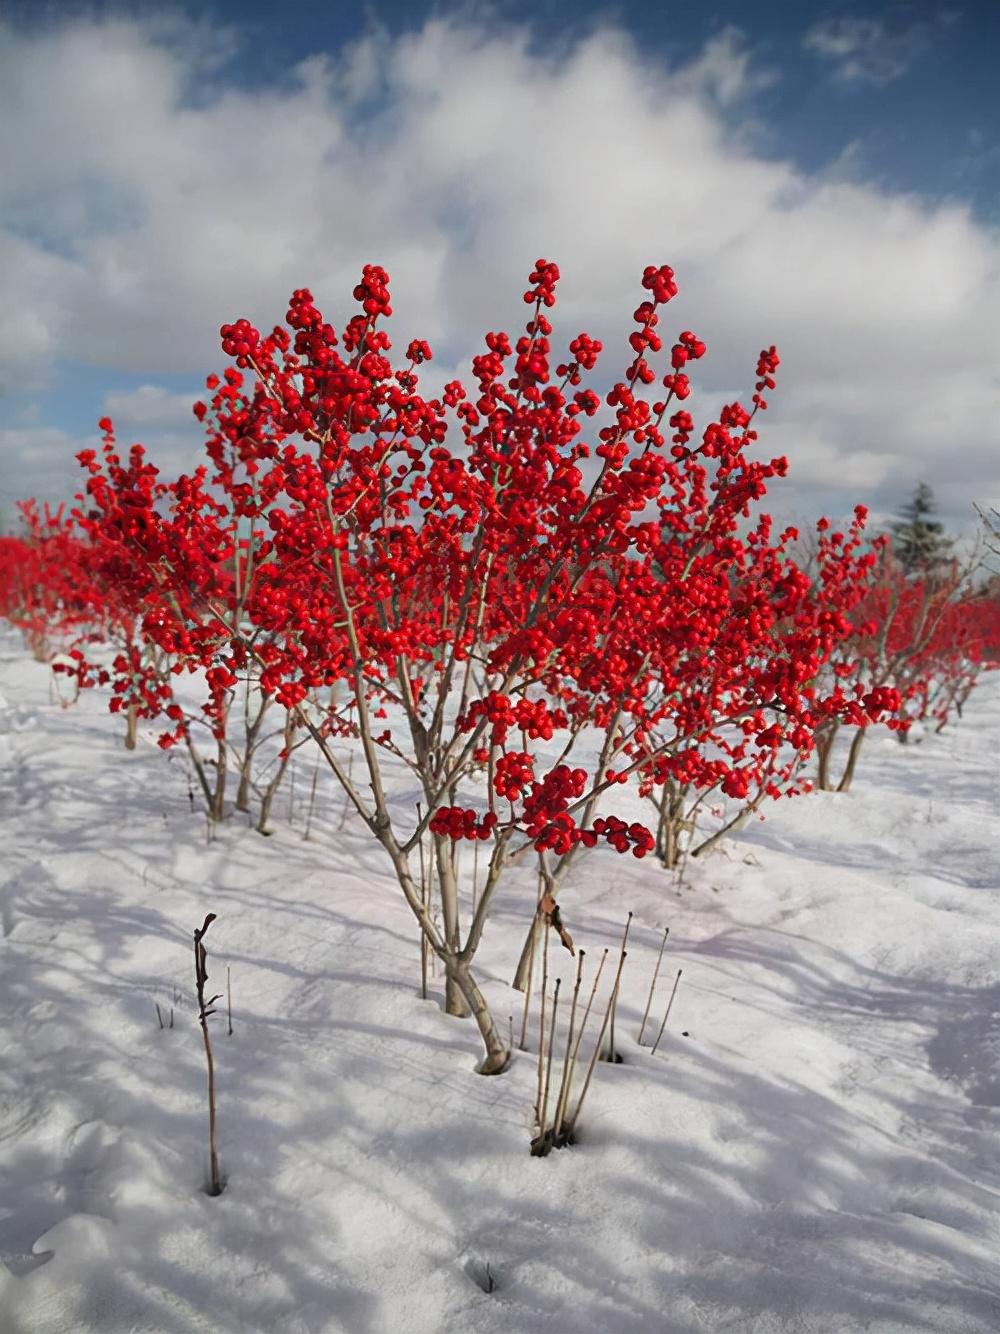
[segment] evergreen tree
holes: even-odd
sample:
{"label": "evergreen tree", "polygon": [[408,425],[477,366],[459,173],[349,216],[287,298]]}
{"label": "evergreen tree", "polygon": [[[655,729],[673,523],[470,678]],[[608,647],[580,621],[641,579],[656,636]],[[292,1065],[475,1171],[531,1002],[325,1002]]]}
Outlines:
{"label": "evergreen tree", "polygon": [[943,524],[932,517],[935,509],[932,489],[922,480],[917,486],[911,499],[902,507],[900,519],[891,524],[894,553],[908,575],[916,573],[932,573],[950,559],[953,540],[944,536]]}

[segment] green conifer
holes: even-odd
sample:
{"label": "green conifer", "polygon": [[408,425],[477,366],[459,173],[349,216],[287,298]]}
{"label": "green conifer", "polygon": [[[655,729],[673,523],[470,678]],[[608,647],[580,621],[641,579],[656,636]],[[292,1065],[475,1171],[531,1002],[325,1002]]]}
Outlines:
{"label": "green conifer", "polygon": [[902,507],[900,519],[890,525],[893,538],[893,551],[907,575],[919,573],[932,574],[950,560],[953,540],[944,536],[943,524],[932,517],[935,510],[933,491],[924,481],[917,484],[912,498]]}

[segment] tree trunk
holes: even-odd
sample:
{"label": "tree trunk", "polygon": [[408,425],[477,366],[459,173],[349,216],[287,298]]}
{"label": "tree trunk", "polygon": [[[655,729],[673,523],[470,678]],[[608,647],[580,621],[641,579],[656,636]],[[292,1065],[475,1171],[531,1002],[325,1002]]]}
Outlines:
{"label": "tree trunk", "polygon": [[129,750],[136,749],[138,716],[137,705],[131,704],[127,706],[126,717],[126,724],[125,747]]}
{"label": "tree trunk", "polygon": [[258,711],[253,723],[249,723],[249,683],[247,689],[248,696],[244,714],[245,737],[243,753],[240,766],[240,776],[235,805],[237,811],[248,812],[250,807],[251,773],[253,757],[256,751],[258,738],[263,721],[272,697],[262,691]]}
{"label": "tree trunk", "polygon": [[671,869],[671,851],[668,830],[668,813],[669,795],[665,784],[660,793],[660,797],[657,803],[658,818],[657,822],[655,852],[658,859],[666,868]]}
{"label": "tree trunk", "polygon": [[[261,802],[259,817],[255,831],[265,836],[269,833],[268,824],[273,798],[277,790],[277,784],[272,782],[265,792]],[[284,768],[282,764],[279,775],[283,773]],[[237,809],[246,809],[238,806]]]}
{"label": "tree trunk", "polygon": [[513,989],[524,992],[527,987],[531,969],[531,964],[536,944],[538,918],[536,913],[524,942],[512,984]]}
{"label": "tree trunk", "polygon": [[656,836],[656,854],[662,865],[669,870],[676,869],[680,858],[679,837],[682,826],[684,801],[688,788],[679,786],[671,778],[664,784],[658,805],[659,815]]}
{"label": "tree trunk", "polygon": [[[487,1002],[472,975],[469,958],[459,959],[459,951],[439,948],[443,942],[428,935],[429,941],[444,965],[446,973],[447,991],[456,993],[463,1010],[447,1009],[448,1013],[472,1014],[476,1021],[485,1047],[485,1058],[478,1068],[479,1074],[499,1074],[509,1062],[511,1051],[499,1034]],[[411,874],[407,858],[394,843],[380,836],[380,840],[392,859],[404,895],[416,917],[421,921],[422,895]],[[451,863],[446,861],[444,875],[438,878],[446,881]],[[453,873],[450,881],[454,885]]]}
{"label": "tree trunk", "polygon": [[215,785],[211,803],[210,814],[213,821],[218,822],[223,819],[225,811],[225,804],[227,769],[227,751],[224,738],[217,740],[216,772]]}
{"label": "tree trunk", "polygon": [[678,843],[676,823],[668,813],[662,821],[658,830],[657,847],[658,856],[666,869],[671,870],[676,868],[678,856]]}
{"label": "tree trunk", "polygon": [[818,764],[818,775],[817,780],[819,789],[825,791],[834,790],[830,775],[830,761],[833,747],[839,728],[839,723],[834,722],[819,732],[816,738],[816,745]]}
{"label": "tree trunk", "polygon": [[290,709],[286,715],[286,719],[283,735],[283,744],[284,756],[279,762],[277,771],[268,786],[262,799],[260,817],[256,827],[257,832],[263,835],[268,833],[267,825],[273,800],[279,788],[290,760],[295,730],[295,716]]}
{"label": "tree trunk", "polygon": [[867,728],[862,727],[857,729],[852,740],[846,768],[837,788],[837,792],[848,792],[852,783],[858,758],[867,732]]}
{"label": "tree trunk", "polygon": [[[443,935],[449,952],[457,955],[461,949],[458,895],[458,887],[454,856],[454,841],[434,835],[433,844],[438,870],[438,882],[442,908]],[[457,971],[446,962],[446,1013],[458,1017],[469,1016],[470,1010],[466,992],[460,984]]]}
{"label": "tree trunk", "polygon": [[235,810],[242,812],[248,812],[250,808],[249,800],[251,783],[250,775],[251,753],[245,753],[241,766],[239,783],[235,803]]}
{"label": "tree trunk", "polygon": [[[511,1052],[509,1046],[501,1037],[484,996],[473,978],[467,965],[460,963],[449,956],[445,959],[446,976],[449,986],[453,985],[461,1000],[465,1014],[471,1013],[476,1020],[486,1051],[485,1057],[478,1069],[481,1074],[488,1075],[501,1073],[509,1063]],[[449,1008],[447,1013],[456,1013]]]}

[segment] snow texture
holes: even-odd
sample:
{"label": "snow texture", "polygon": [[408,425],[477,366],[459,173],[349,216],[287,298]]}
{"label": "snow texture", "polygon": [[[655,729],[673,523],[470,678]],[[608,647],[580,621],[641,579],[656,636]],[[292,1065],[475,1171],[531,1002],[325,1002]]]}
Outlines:
{"label": "snow texture", "polygon": [[[65,710],[50,698],[47,668],[30,660],[9,631],[0,642],[0,1331],[4,1334],[320,1334],[501,1334],[736,1333],[994,1334],[1000,1327],[1000,877],[997,848],[1000,681],[994,673],[976,691],[958,728],[904,747],[890,736],[870,737],[853,791],[784,801],[688,874],[681,892],[658,866],[602,850],[589,855],[562,896],[565,921],[592,961],[619,941],[627,909],[636,910],[616,1029],[624,1063],[598,1065],[577,1144],[539,1160],[529,1156],[535,1056],[522,1053],[500,1078],[476,1075],[479,1041],[472,1020],[456,1021],[418,995],[418,934],[381,852],[322,776],[311,840],[301,837],[312,761],[299,760],[294,789],[279,794],[273,838],[261,838],[233,816],[212,843],[190,802],[183,755],[159,753],[149,732],[131,754],[97,694]],[[204,1059],[194,1010],[192,932],[208,910],[220,915],[206,938],[210,981],[220,991],[231,968],[235,1033],[214,1019],[224,1195],[208,1198]],[[508,987],[534,889],[526,866],[496,901],[477,969],[501,1024],[520,1023],[521,996]],[[677,967],[684,971],[665,1041],[655,1056],[634,1041],[664,924],[672,928],[653,1012],[658,1023]],[[417,794],[399,777],[394,800],[411,808]],[[573,961],[552,951],[567,995]]]}

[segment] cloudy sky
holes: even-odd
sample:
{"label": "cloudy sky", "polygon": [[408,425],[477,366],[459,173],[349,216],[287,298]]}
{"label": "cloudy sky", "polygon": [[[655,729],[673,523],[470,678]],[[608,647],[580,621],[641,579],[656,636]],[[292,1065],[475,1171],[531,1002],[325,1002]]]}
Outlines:
{"label": "cloudy sky", "polygon": [[557,338],[585,330],[605,341],[604,377],[617,377],[629,354],[624,342],[644,265],[670,263],[681,286],[665,332],[691,327],[710,347],[697,369],[699,419],[705,422],[725,399],[749,394],[758,349],[776,342],[783,361],[761,448],[789,455],[792,470],[771,505],[780,516],[843,513],[858,500],[890,515],[921,477],[933,485],[941,512],[955,528],[970,525],[972,500],[1000,502],[1000,98],[992,87],[1000,21],[996,1],[903,4],[646,0],[645,4],[550,0],[489,6],[285,1],[231,0],[187,6],[27,2],[0,5],[0,521],[24,494],[57,498],[75,489],[74,451],[96,440],[96,418],[110,411],[126,441],[143,440],[166,472],[197,461],[200,437],[190,407],[207,373],[222,366],[217,326],[243,315],[267,327],[282,317],[291,289],[308,285],[335,326],[350,313],[350,291],[363,262],[383,263],[393,277],[395,342],[425,336],[435,348],[435,381],[463,371],[484,330],[520,327],[525,274],[540,255],[562,267]]}

